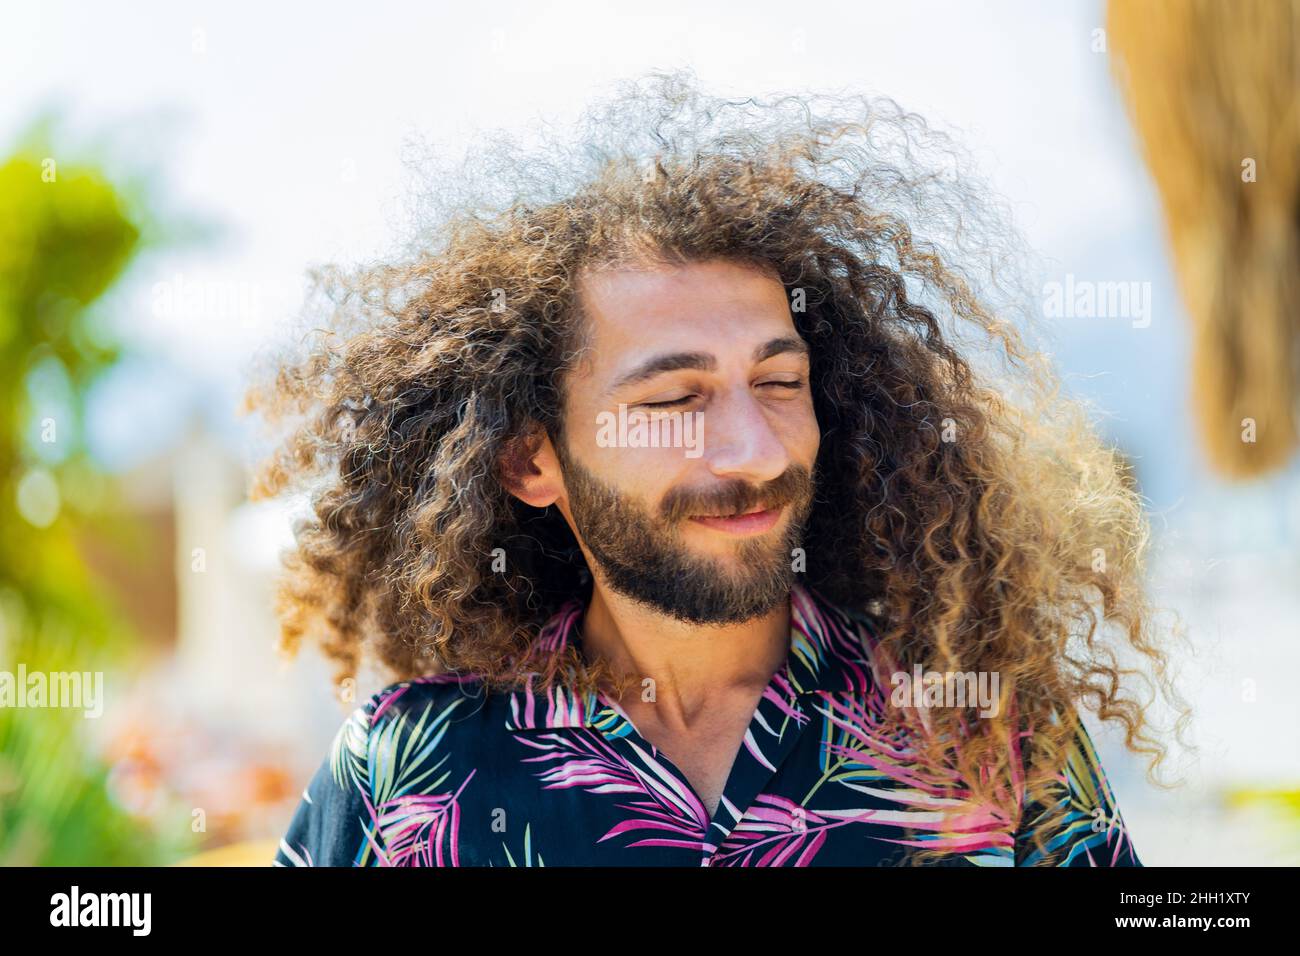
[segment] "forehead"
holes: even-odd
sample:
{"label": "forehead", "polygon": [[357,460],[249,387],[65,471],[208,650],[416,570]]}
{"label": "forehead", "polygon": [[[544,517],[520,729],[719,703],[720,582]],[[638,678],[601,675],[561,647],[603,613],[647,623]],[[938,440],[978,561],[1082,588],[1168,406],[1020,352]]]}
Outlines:
{"label": "forehead", "polygon": [[590,374],[598,379],[614,377],[621,368],[646,353],[679,349],[717,353],[720,360],[739,349],[747,359],[755,343],[795,332],[784,287],[774,272],[765,272],[753,266],[722,260],[682,264],[627,267],[583,273],[576,282],[591,347],[586,364]]}

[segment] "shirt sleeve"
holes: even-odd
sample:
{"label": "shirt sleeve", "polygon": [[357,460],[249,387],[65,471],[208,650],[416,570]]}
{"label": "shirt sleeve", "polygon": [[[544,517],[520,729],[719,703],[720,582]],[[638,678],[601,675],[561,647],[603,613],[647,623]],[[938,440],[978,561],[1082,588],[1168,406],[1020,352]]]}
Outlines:
{"label": "shirt sleeve", "polygon": [[[1047,865],[1072,866],[1142,867],[1091,738],[1081,720],[1075,718],[1076,732],[1046,795],[1025,807],[1015,839],[1015,866]],[[1042,833],[1046,853],[1038,848],[1034,838],[1037,833]]]}
{"label": "shirt sleeve", "polygon": [[379,694],[352,712],[339,729],[328,752],[306,788],[273,860],[274,866],[381,866],[385,856],[372,793],[371,763],[369,757],[371,724]]}

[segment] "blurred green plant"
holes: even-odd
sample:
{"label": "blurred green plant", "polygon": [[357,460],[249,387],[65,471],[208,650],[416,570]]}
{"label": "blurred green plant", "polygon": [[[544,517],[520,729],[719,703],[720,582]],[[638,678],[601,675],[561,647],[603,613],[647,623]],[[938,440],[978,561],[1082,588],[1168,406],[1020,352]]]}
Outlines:
{"label": "blurred green plant", "polygon": [[1224,794],[1224,806],[1234,810],[1263,810],[1269,813],[1278,829],[1279,841],[1277,845],[1279,855],[1285,861],[1282,865],[1300,865],[1300,788],[1263,788],[1242,786],[1227,789]]}
{"label": "blurred green plant", "polygon": [[1267,805],[1274,808],[1300,825],[1300,789],[1269,789],[1239,788],[1228,792],[1226,800],[1230,807],[1235,807]]}
{"label": "blurred green plant", "polygon": [[[113,701],[113,671],[129,661],[137,639],[107,589],[89,573],[76,544],[86,532],[122,528],[111,502],[111,486],[88,453],[83,430],[89,386],[120,359],[122,350],[90,308],[120,277],[141,247],[142,232],[128,211],[128,200],[94,165],[63,161],[52,151],[28,143],[0,165],[0,389],[7,391],[0,427],[0,670],[15,674],[21,663],[28,672],[104,672],[104,696]],[[108,786],[109,768],[96,758],[81,709],[0,707],[0,865],[144,865],[164,863],[190,847],[184,837],[189,827],[151,826],[115,803]]]}

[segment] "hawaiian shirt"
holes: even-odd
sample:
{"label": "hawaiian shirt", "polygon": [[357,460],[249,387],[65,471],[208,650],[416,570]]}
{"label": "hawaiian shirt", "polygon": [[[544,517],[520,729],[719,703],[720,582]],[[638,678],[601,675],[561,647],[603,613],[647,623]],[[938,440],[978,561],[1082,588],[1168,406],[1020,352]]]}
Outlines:
{"label": "hawaiian shirt", "polygon": [[[641,736],[623,710],[603,693],[571,694],[563,688],[485,691],[472,675],[438,675],[392,684],[371,697],[342,724],[327,755],[306,789],[272,862],[286,866],[897,866],[914,846],[941,851],[948,865],[1023,866],[1043,861],[1032,837],[1048,816],[1046,803],[1061,801],[1068,811],[1045,836],[1057,866],[1141,866],[1091,741],[1081,723],[1049,797],[1010,815],[1004,809],[939,812],[953,802],[930,785],[884,723],[890,695],[872,679],[873,628],[867,618],[830,602],[810,586],[796,584],[791,591],[790,650],[756,707],[713,815],[672,760]],[[583,603],[575,597],[550,617],[538,637],[549,648],[580,647]]]}

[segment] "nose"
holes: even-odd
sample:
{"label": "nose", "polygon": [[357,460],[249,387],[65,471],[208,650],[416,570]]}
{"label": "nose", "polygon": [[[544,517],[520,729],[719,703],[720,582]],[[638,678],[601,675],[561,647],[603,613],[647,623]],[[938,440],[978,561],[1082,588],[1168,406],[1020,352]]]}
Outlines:
{"label": "nose", "polygon": [[760,484],[774,480],[786,472],[792,461],[778,431],[774,429],[762,405],[745,389],[745,394],[714,401],[702,418],[704,458],[713,474],[721,478],[742,479],[754,484]]}

